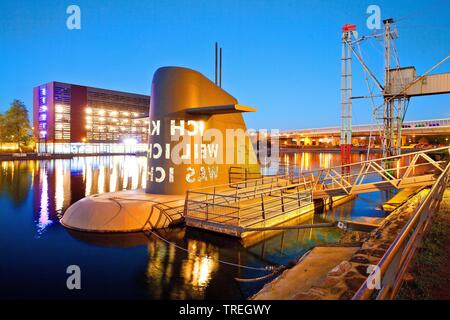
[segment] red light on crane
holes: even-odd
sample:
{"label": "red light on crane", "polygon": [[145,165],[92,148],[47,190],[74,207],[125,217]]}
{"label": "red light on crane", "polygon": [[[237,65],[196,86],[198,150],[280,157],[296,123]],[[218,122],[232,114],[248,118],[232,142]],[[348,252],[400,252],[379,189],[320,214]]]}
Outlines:
{"label": "red light on crane", "polygon": [[354,24],[344,24],[342,28],[342,32],[355,31],[356,31],[356,25]]}

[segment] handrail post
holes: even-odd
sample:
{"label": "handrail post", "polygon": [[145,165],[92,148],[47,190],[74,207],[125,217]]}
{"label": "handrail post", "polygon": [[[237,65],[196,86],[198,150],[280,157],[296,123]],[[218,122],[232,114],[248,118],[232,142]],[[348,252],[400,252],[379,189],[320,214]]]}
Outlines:
{"label": "handrail post", "polygon": [[262,216],[263,220],[267,219],[266,218],[264,204],[264,196],[262,192],[261,196],[261,200]]}
{"label": "handrail post", "polygon": [[247,187],[248,181],[247,182],[248,178],[248,169],[246,168],[244,168],[244,175],[245,183],[245,187]]}
{"label": "handrail post", "polygon": [[183,215],[186,217],[187,216],[188,208],[189,191],[190,190],[187,190],[186,195],[184,209]]}
{"label": "handrail post", "polygon": [[284,201],[284,189],[282,189],[281,192],[281,198],[282,210],[283,214],[285,212]]}
{"label": "handrail post", "polygon": [[241,201],[237,200],[237,226],[240,226],[240,202]]}

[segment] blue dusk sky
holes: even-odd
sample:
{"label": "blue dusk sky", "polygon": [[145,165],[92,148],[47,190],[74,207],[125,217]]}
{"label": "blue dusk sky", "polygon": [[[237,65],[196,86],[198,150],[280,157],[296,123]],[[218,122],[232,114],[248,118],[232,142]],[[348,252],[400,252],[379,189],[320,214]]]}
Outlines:
{"label": "blue dusk sky", "polygon": [[[212,79],[214,75],[214,42],[218,41],[223,48],[223,88],[237,98],[240,103],[258,108],[258,113],[245,115],[248,127],[286,129],[319,127],[340,125],[340,82],[341,28],[344,23],[356,23],[360,35],[372,34],[366,25],[368,5],[374,4],[380,6],[382,18],[392,17],[397,20],[399,36],[395,43],[402,66],[416,66],[418,75],[424,73],[433,65],[450,53],[450,1],[379,0],[363,1],[212,0],[148,1],[141,0],[111,1],[88,0],[60,1],[21,1],[1,0],[0,5],[0,112],[5,111],[13,99],[20,99],[32,110],[32,87],[50,81],[59,81],[150,95],[151,77],[157,68],[163,66],[183,66],[195,69]],[[413,98],[405,120],[413,120],[450,117],[450,95]],[[361,48],[366,62],[378,77],[382,79],[383,61],[382,43],[375,40],[362,42]],[[359,100],[354,103],[354,123],[371,123],[372,108],[369,100]],[[81,8],[81,30],[70,30],[66,27],[67,7],[73,3]],[[367,91],[361,66],[354,60],[354,95],[366,95]],[[450,72],[450,60],[437,69],[435,73]]]}

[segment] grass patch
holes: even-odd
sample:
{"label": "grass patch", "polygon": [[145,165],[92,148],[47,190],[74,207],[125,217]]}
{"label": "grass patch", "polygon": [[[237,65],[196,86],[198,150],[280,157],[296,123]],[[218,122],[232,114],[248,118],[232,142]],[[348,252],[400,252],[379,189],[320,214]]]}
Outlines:
{"label": "grass patch", "polygon": [[412,299],[417,300],[440,299],[449,299],[450,292],[449,273],[450,253],[449,249],[450,243],[450,191],[447,190],[442,201],[440,210],[434,216],[428,232],[423,240],[422,245],[416,252],[408,272],[413,276],[413,280],[404,283],[397,295],[397,299]]}

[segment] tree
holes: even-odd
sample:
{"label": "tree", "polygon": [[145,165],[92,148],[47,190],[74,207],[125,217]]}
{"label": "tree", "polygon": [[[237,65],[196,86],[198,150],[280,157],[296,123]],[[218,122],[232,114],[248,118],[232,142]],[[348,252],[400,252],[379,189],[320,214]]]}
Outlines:
{"label": "tree", "polygon": [[16,142],[19,150],[21,150],[21,144],[27,144],[30,139],[30,124],[28,116],[28,111],[25,105],[22,101],[18,100],[13,100],[10,107],[5,114],[3,118],[4,126],[4,136],[6,141]]}
{"label": "tree", "polygon": [[4,142],[5,138],[5,131],[4,115],[0,113],[0,151],[2,148],[2,143]]}

